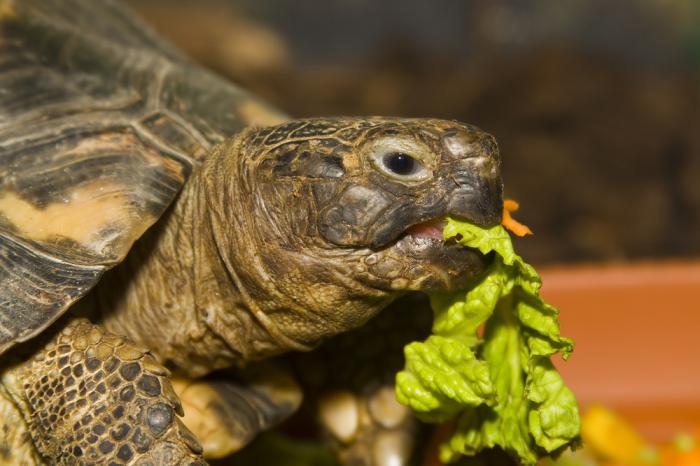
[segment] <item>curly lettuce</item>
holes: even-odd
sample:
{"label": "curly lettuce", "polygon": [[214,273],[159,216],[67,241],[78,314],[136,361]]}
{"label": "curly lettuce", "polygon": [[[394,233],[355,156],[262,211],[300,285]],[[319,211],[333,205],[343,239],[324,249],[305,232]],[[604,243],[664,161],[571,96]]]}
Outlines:
{"label": "curly lettuce", "polygon": [[[454,239],[463,246],[477,249],[484,254],[495,252],[494,262],[477,282],[467,290],[446,294],[432,294],[430,298],[434,314],[432,333],[425,342],[414,342],[405,347],[405,369],[397,374],[396,383],[397,400],[410,407],[422,420],[439,423],[456,417],[456,431],[440,449],[440,458],[444,463],[455,461],[462,455],[471,456],[486,448],[500,447],[524,464],[533,466],[541,456],[556,454],[579,443],[580,421],[576,399],[550,361],[552,354],[561,353],[565,360],[573,350],[573,341],[560,335],[557,309],[543,301],[540,295],[541,280],[535,270],[514,252],[510,236],[501,225],[487,229],[449,218],[443,233],[445,239]],[[483,326],[483,336],[478,335]]]}

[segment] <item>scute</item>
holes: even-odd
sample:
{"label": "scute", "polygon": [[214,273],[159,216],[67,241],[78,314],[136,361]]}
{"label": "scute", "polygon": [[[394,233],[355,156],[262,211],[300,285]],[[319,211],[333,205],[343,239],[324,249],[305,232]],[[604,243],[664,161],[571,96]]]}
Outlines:
{"label": "scute", "polygon": [[160,217],[192,171],[214,145],[251,124],[269,124],[281,121],[284,116],[227,82],[193,64],[141,24],[130,12],[110,1],[80,0],[0,0],[0,353],[42,331],[96,283],[104,271],[122,261],[135,240]]}
{"label": "scute", "polygon": [[[105,268],[98,266],[91,267],[70,264],[38,252],[16,238],[7,242],[3,236],[0,242],[0,342],[25,341],[34,334],[35,330],[45,325],[45,316],[60,314],[61,308],[66,301],[72,301],[83,295],[100,277]],[[44,312],[26,312],[32,309],[40,309]]]}

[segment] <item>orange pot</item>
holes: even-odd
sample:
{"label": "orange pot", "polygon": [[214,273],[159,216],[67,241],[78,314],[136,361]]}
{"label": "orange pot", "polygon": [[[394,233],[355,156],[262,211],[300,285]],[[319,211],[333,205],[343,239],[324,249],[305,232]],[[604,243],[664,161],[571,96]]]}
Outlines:
{"label": "orange pot", "polygon": [[682,263],[646,263],[542,269],[544,298],[561,309],[562,333],[576,340],[576,350],[569,362],[557,361],[557,366],[584,408],[591,403],[602,403],[618,411],[634,425],[644,436],[653,441],[667,441],[680,431],[693,432],[700,424],[700,261]]}

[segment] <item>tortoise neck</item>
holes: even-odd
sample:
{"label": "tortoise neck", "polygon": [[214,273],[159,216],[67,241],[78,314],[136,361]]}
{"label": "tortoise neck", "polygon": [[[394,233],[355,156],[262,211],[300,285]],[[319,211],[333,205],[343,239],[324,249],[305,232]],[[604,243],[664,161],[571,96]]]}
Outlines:
{"label": "tortoise neck", "polygon": [[217,147],[193,174],[164,218],[136,244],[124,263],[111,272],[112,280],[102,280],[98,290],[99,305],[109,331],[127,336],[154,351],[162,360],[192,375],[202,375],[213,370],[268,357],[290,350],[309,350],[328,338],[361,325],[398,296],[398,292],[381,289],[355,279],[350,270],[361,261],[364,251],[326,249],[313,242],[314,202],[309,186],[293,180],[275,179],[271,182],[260,182],[256,168],[260,161],[246,144],[252,144],[245,132]]}
{"label": "tortoise neck", "polygon": [[229,255],[222,251],[220,233],[211,221],[218,212],[212,208],[207,178],[212,170],[206,166],[219,155],[215,150],[203,167],[197,168],[163,219],[137,242],[125,261],[109,273],[95,291],[105,327],[114,333],[123,335],[148,348],[165,363],[191,376],[201,376],[211,371],[278,354],[295,346],[276,330],[252,301],[230,261]]}

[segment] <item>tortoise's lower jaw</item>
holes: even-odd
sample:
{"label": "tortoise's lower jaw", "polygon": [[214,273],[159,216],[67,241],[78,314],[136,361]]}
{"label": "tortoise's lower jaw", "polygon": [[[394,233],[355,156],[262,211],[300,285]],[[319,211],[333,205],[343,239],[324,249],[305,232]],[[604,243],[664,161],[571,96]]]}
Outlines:
{"label": "tortoise's lower jaw", "polygon": [[492,259],[490,255],[485,256],[476,250],[445,241],[436,235],[406,233],[392,244],[365,259],[369,273],[373,278],[374,285],[380,288],[395,291],[422,291],[426,292],[437,291],[443,292],[454,291],[465,288],[488,267]]}
{"label": "tortoise's lower jaw", "polygon": [[491,255],[484,255],[477,250],[459,245],[453,242],[446,242],[442,239],[441,230],[439,236],[420,235],[408,234],[399,239],[394,247],[411,262],[416,263],[413,271],[417,276],[412,280],[417,284],[409,289],[423,291],[455,291],[466,287],[489,266],[492,259]]}

